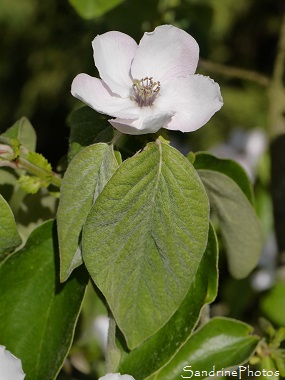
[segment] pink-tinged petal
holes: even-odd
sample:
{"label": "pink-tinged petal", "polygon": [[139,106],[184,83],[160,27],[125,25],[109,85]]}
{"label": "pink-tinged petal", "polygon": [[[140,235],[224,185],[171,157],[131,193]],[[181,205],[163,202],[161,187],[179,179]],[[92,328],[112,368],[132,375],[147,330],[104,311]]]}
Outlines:
{"label": "pink-tinged petal", "polygon": [[129,118],[133,118],[138,117],[139,108],[136,103],[129,98],[122,98],[112,93],[104,83],[104,82],[96,78],[90,76],[86,74],[80,74],[75,77],[72,83],[71,90],[72,95],[85,103],[98,112],[112,116],[116,117]]}
{"label": "pink-tinged petal", "polygon": [[153,77],[154,81],[159,81],[162,83],[172,78],[183,77],[195,73],[197,67],[199,56],[199,47],[195,39],[183,30],[170,25],[164,25],[157,27],[152,33],[145,33],[140,42],[133,61],[131,69],[132,77],[139,80],[145,77]]}
{"label": "pink-tinged petal", "polygon": [[132,80],[130,76],[130,69],[132,60],[137,49],[137,44],[134,39],[124,33],[112,31],[98,36],[93,40],[92,44],[94,52],[94,58],[95,64],[103,81],[108,85],[112,92],[124,97],[128,97],[132,84]]}
{"label": "pink-tinged petal", "polygon": [[154,114],[145,118],[141,117],[137,119],[132,120],[128,119],[124,119],[118,118],[109,120],[110,124],[115,128],[121,132],[125,134],[138,135],[151,133],[155,133],[160,129],[166,126],[170,121],[173,114],[172,112],[164,112],[162,113]]}
{"label": "pink-tinged petal", "polygon": [[172,130],[179,130],[183,132],[190,132],[198,129],[208,122],[212,115],[220,109],[224,103],[220,92],[220,88],[218,84],[208,77],[200,75],[191,75],[185,78],[178,78],[167,82],[161,90],[161,96],[156,99],[156,107],[162,111],[171,110],[175,113],[166,128]]}

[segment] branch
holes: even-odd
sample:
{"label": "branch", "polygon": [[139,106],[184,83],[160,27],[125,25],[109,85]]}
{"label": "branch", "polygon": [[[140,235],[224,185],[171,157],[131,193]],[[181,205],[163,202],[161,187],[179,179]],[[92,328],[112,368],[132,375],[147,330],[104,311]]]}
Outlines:
{"label": "branch", "polygon": [[221,74],[226,77],[235,78],[252,81],[266,87],[269,85],[270,81],[268,77],[254,71],[242,69],[235,67],[215,63],[206,60],[200,59],[199,62],[199,68],[214,73]]}
{"label": "branch", "polygon": [[284,117],[285,105],[285,91],[284,84],[285,66],[284,68],[285,60],[285,14],[282,19],[278,44],[278,48],[274,65],[272,80],[270,85],[269,92],[269,132],[272,139],[280,135],[285,133],[285,121]]}
{"label": "branch", "polygon": [[285,152],[284,148],[285,140],[285,94],[284,81],[285,69],[284,65],[285,61],[285,15],[283,15],[279,38],[278,49],[276,56],[271,84],[270,85],[268,93],[269,109],[269,131],[271,142],[270,148],[271,166],[271,189],[273,205],[275,230],[279,252],[280,252],[279,261],[281,264],[282,258],[282,254],[285,250],[285,237],[284,233],[285,229]]}

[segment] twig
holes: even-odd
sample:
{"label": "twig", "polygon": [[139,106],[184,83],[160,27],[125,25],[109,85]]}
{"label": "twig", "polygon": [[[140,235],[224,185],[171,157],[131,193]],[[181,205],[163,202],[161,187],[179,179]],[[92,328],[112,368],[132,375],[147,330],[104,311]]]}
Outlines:
{"label": "twig", "polygon": [[235,67],[215,63],[206,60],[200,59],[199,62],[199,68],[203,69],[203,70],[223,75],[224,76],[232,78],[237,78],[252,81],[257,83],[265,87],[269,85],[270,79],[266,76],[262,74],[258,73],[254,71],[242,69]]}
{"label": "twig", "polygon": [[285,142],[285,89],[284,84],[285,66],[285,15],[283,15],[279,38],[278,49],[276,56],[271,84],[270,85],[268,93],[269,115],[268,121],[269,123],[269,133],[271,141],[270,149],[271,165],[271,191],[273,204],[275,231],[279,250],[279,265],[282,261],[282,252],[285,252],[285,237],[284,233],[285,229],[285,152],[284,148]]}

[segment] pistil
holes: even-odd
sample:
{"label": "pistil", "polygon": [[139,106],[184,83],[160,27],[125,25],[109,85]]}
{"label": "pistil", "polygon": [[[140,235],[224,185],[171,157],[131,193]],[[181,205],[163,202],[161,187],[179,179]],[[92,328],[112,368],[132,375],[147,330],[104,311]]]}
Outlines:
{"label": "pistil", "polygon": [[152,106],[154,102],[160,91],[160,82],[153,82],[153,77],[146,77],[139,80],[135,79],[134,78],[132,87],[133,91],[133,95],[132,95],[131,99],[136,101],[139,106],[142,107]]}

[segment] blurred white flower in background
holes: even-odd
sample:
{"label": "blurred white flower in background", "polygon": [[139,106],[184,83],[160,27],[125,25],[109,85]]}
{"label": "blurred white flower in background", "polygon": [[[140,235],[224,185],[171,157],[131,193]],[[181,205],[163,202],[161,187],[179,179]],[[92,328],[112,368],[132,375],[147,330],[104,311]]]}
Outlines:
{"label": "blurred white flower in background", "polygon": [[260,292],[270,289],[274,284],[276,280],[276,262],[278,249],[275,235],[273,231],[267,236],[261,255],[257,270],[251,274],[251,284],[253,289]]}
{"label": "blurred white flower in background", "polygon": [[93,323],[93,328],[94,334],[101,348],[104,352],[106,352],[108,336],[109,323],[109,319],[107,316],[99,315],[100,316],[96,317]]}
{"label": "blurred white flower in background", "polygon": [[258,163],[260,159],[265,152],[268,144],[266,135],[264,131],[260,128],[256,128],[250,131],[245,131],[241,129],[235,129],[231,134],[228,141],[226,143],[215,146],[210,149],[210,152],[217,156],[221,158],[228,158],[233,159],[239,162],[243,167],[246,171],[252,181],[254,181],[256,176],[256,171]]}
{"label": "blurred white flower in background", "polygon": [[10,351],[6,350],[5,346],[0,345],[0,379],[3,380],[22,380],[26,377],[22,369],[22,365],[20,360],[13,355]]}
{"label": "blurred white flower in background", "polygon": [[128,375],[122,375],[119,373],[110,373],[108,374],[107,374],[99,379],[100,380],[135,380],[132,376]]}
{"label": "blurred white flower in background", "polygon": [[[237,161],[244,168],[253,184],[255,181],[257,176],[261,176],[262,173],[259,172],[259,165],[260,161],[265,155],[268,145],[268,139],[264,130],[260,128],[255,128],[249,131],[239,128],[233,130],[227,142],[213,147],[210,150],[213,154],[221,158],[229,158]],[[278,249],[275,235],[272,230],[272,220],[267,227],[266,240],[261,255],[258,266],[255,271],[251,274],[251,285],[254,290],[260,292],[270,289],[274,284],[276,280],[276,257]],[[268,212],[272,215],[271,205],[264,204],[263,208],[269,208]],[[268,213],[265,218],[268,219]],[[271,202],[270,196],[268,201]],[[267,172],[265,176],[269,175]]]}

